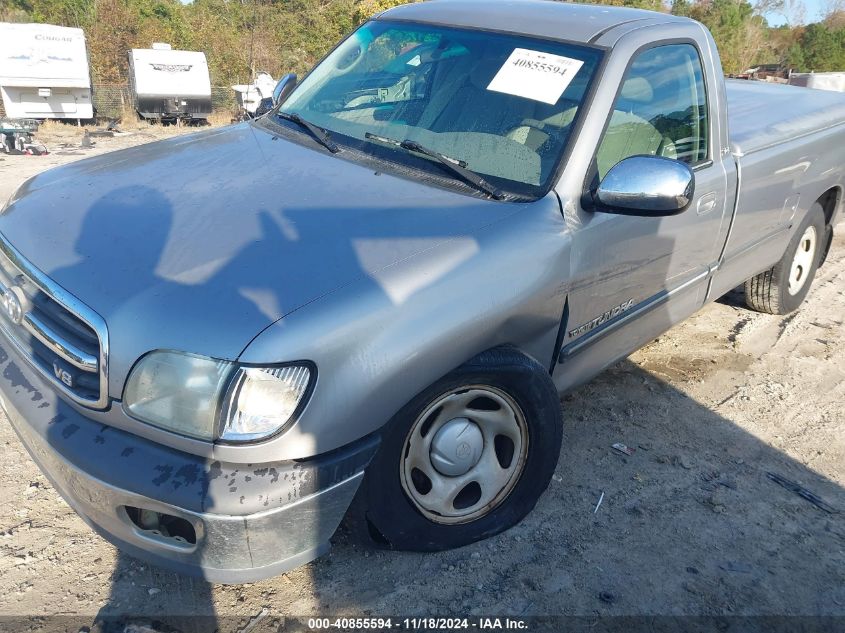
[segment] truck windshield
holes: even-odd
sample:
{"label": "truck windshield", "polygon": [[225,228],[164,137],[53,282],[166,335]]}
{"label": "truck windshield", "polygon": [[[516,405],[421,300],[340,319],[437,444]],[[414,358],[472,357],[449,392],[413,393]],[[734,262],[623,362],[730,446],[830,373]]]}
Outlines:
{"label": "truck windshield", "polygon": [[[431,153],[447,157],[502,190],[521,196],[535,197],[544,191],[557,167],[601,55],[596,49],[553,41],[475,30],[464,30],[431,25],[377,20],[365,24],[327,56],[282,104],[281,110],[325,129],[334,140],[397,162],[453,177]],[[414,152],[414,147],[424,148],[430,153]]]}

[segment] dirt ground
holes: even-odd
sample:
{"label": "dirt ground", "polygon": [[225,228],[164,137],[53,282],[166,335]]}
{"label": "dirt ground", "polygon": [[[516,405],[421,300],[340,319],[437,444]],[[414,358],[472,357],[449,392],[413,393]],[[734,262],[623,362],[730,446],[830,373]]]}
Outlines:
{"label": "dirt ground", "polygon": [[[563,399],[565,439],[556,476],[534,512],[517,527],[495,538],[455,551],[433,554],[376,551],[357,545],[342,526],[330,555],[280,577],[245,586],[218,586],[156,569],[126,557],[91,532],[60,499],[34,465],[5,420],[0,421],[0,614],[30,616],[33,630],[50,614],[77,616],[73,622],[97,628],[94,620],[130,614],[142,623],[166,615],[213,615],[221,631],[248,630],[255,617],[316,614],[513,615],[845,615],[845,240],[841,231],[802,311],[784,318],[747,311],[736,290]],[[158,129],[97,141],[95,148],[58,147],[47,157],[0,156],[0,196],[4,199],[26,177],[50,166],[141,142],[175,131]],[[768,471],[799,482],[841,512],[831,515],[768,479]],[[618,441],[636,450],[628,457],[610,448]],[[145,631],[121,619],[113,630]],[[72,135],[63,142],[79,143]]]}
{"label": "dirt ground", "polygon": [[92,126],[80,128],[74,125],[50,121],[43,125],[35,134],[35,142],[44,144],[49,153],[43,156],[11,155],[0,152],[0,206],[2,206],[17,187],[26,179],[49,168],[84,158],[173,136],[193,132],[197,128],[155,125],[146,124],[140,121],[119,129],[115,136],[97,137],[97,132],[106,129]]}

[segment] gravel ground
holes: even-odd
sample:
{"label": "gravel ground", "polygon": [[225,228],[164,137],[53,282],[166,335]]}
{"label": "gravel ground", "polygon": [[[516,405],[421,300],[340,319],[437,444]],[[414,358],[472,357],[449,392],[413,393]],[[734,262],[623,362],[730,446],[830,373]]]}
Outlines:
{"label": "gravel ground", "polygon": [[[84,625],[100,629],[141,632],[145,628],[119,620],[104,627],[105,618],[130,614],[140,623],[169,615],[212,615],[220,631],[242,630],[258,615],[268,622],[285,615],[339,614],[688,615],[845,615],[845,354],[845,241],[840,234],[803,310],[784,318],[745,310],[740,292],[731,293],[563,399],[565,440],[555,478],[533,513],[517,527],[497,537],[456,551],[428,554],[375,551],[357,544],[341,526],[329,556],[277,578],[244,586],[219,586],[155,569],[123,555],[92,533],[56,494],[26,454],[6,420],[0,421],[0,614],[30,616],[27,626],[38,629],[46,615],[68,614],[68,631]],[[82,151],[71,146],[45,157],[0,157],[0,197],[5,198],[25,177],[56,164],[144,141],[167,132],[160,130],[98,141],[95,148]],[[768,479],[770,471],[800,483],[840,511],[831,515]],[[628,457],[610,448],[618,441],[636,450]]]}

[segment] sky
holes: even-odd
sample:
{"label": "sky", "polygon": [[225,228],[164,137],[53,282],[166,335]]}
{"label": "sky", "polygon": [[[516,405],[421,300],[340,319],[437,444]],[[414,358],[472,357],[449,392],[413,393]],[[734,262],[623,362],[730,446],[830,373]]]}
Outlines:
{"label": "sky", "polygon": [[[827,8],[825,0],[800,0],[796,3],[804,6],[804,23],[809,23],[816,22],[822,19]],[[766,17],[770,25],[777,26],[784,24],[786,20],[784,16],[780,14],[767,14]]]}

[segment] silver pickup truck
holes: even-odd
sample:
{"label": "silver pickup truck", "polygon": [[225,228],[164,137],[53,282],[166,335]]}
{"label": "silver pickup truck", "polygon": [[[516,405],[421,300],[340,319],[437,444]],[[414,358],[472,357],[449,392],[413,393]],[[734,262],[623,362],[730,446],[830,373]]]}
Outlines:
{"label": "silver pickup truck", "polygon": [[527,0],[516,2],[443,1],[400,6],[375,17],[342,42],[299,83],[287,76],[271,111],[257,120],[96,157],[46,172],[24,183],[0,214],[2,406],[22,441],[58,491],[94,530],[131,555],[223,583],[249,581],[277,574],[325,553],[341,518],[377,544],[400,549],[433,550],[460,546],[508,529],[530,512],[551,479],[562,447],[560,396],[741,283],[750,308],[780,315],[799,308],[829,247],[845,183],[845,96],[799,88],[724,82],[714,41],[702,24],[646,11]]}

